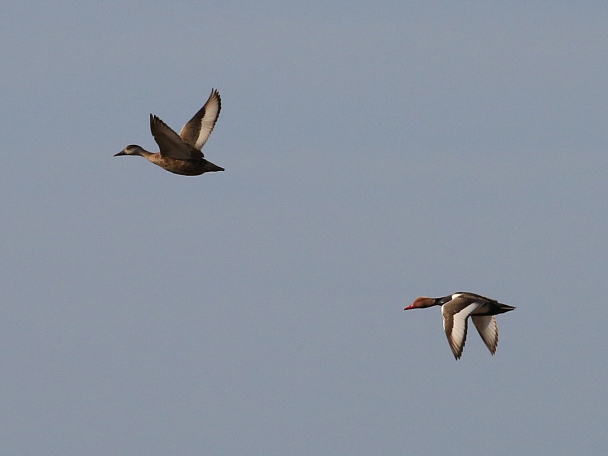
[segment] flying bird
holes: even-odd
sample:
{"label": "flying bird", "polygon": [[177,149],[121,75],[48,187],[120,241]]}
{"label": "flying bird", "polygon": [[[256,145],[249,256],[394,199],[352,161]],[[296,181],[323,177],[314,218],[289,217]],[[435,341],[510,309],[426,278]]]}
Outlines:
{"label": "flying bird", "polygon": [[204,106],[185,124],[179,135],[169,127],[157,116],[150,114],[150,128],[153,136],[160,149],[159,153],[150,152],[137,145],[130,145],[114,156],[130,155],[141,156],[166,170],[176,174],[192,176],[200,175],[206,172],[224,171],[224,169],[206,160],[201,150],[213,130],[221,109],[221,99],[218,91],[213,88],[210,95]]}
{"label": "flying bird", "polygon": [[419,297],[409,306],[403,310],[430,307],[440,305],[442,312],[444,329],[451,349],[456,359],[460,359],[466,340],[469,315],[482,339],[493,356],[495,354],[498,342],[498,327],[494,315],[512,311],[515,307],[500,303],[494,300],[470,292],[458,292],[447,296],[438,298]]}

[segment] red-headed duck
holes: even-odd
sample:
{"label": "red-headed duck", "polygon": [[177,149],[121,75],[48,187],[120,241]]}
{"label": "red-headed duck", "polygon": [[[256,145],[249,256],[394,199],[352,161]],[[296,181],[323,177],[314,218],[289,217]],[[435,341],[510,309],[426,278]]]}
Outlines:
{"label": "red-headed duck", "polygon": [[439,298],[419,297],[409,306],[403,310],[430,307],[440,305],[442,310],[443,324],[449,344],[456,359],[460,358],[465,345],[468,323],[468,317],[471,316],[473,322],[489,351],[494,355],[498,344],[498,328],[494,315],[512,311],[515,307],[500,303],[494,300],[470,292],[459,292]]}
{"label": "red-headed duck", "polygon": [[224,169],[206,160],[201,150],[213,130],[221,109],[221,100],[218,90],[212,89],[210,96],[205,104],[182,129],[179,135],[169,127],[157,116],[150,114],[150,126],[152,134],[160,149],[159,153],[148,152],[138,145],[130,145],[114,156],[130,155],[141,156],[166,170],[176,174],[192,176],[199,175],[207,172],[224,171]]}

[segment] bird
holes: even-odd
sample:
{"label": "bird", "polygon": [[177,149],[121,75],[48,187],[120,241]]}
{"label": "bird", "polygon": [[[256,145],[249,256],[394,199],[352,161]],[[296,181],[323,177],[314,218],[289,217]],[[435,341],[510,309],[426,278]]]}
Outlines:
{"label": "bird", "polygon": [[115,156],[130,155],[143,157],[166,170],[179,175],[195,176],[208,172],[224,171],[225,169],[206,160],[201,150],[214,128],[221,109],[221,101],[220,94],[216,89],[212,89],[209,97],[204,105],[184,126],[179,135],[169,127],[157,116],[150,114],[150,128],[153,136],[160,149],[159,153],[150,152],[137,145],[129,145]]}
{"label": "bird", "polygon": [[443,318],[443,326],[451,349],[456,360],[460,359],[465,345],[469,315],[482,339],[492,355],[496,352],[498,341],[498,326],[494,316],[500,314],[514,310],[516,307],[500,303],[495,300],[471,292],[459,292],[439,298],[432,298],[424,296],[419,297],[409,306],[403,310],[430,307],[440,305]]}

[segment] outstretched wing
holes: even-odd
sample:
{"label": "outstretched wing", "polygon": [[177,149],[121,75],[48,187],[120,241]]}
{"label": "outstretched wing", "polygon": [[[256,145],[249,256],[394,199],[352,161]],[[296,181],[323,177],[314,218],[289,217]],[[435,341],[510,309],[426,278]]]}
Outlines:
{"label": "outstretched wing", "polygon": [[496,320],[494,316],[479,316],[473,315],[471,318],[476,328],[485,344],[493,356],[495,354],[498,342],[498,329]]}
{"label": "outstretched wing", "polygon": [[180,133],[181,139],[193,147],[198,150],[202,149],[214,128],[221,109],[221,99],[218,91],[213,88],[210,95],[204,106],[185,124]]}
{"label": "outstretched wing", "polygon": [[150,126],[152,134],[160,149],[160,153],[162,157],[166,157],[174,159],[185,160],[189,160],[197,157],[193,153],[193,149],[187,144],[169,127],[159,118],[157,116],[150,114]]}
{"label": "outstretched wing", "polygon": [[457,296],[450,301],[442,306],[442,312],[444,329],[451,349],[456,359],[461,357],[466,341],[468,325],[468,318],[481,304],[480,302],[460,296]]}

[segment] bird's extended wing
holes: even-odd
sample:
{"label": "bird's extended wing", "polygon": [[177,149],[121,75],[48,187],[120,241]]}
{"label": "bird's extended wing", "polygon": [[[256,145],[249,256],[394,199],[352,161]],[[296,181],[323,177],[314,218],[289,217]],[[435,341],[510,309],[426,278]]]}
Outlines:
{"label": "bird's extended wing", "polygon": [[193,147],[198,150],[202,149],[214,128],[221,109],[221,99],[218,91],[213,88],[210,95],[204,106],[185,124],[180,133],[181,139]]}
{"label": "bird's extended wing", "polygon": [[494,316],[479,316],[473,315],[471,318],[476,328],[485,344],[493,356],[495,354],[498,342],[498,329],[496,320]]}
{"label": "bird's extended wing", "polygon": [[442,306],[443,325],[451,349],[456,359],[461,357],[466,341],[468,325],[468,317],[473,312],[482,304],[474,300],[459,296],[453,299]]}
{"label": "bird's extended wing", "polygon": [[195,158],[192,153],[192,148],[187,144],[169,127],[159,118],[157,116],[150,114],[150,126],[152,134],[160,149],[161,156],[175,159],[188,160]]}

